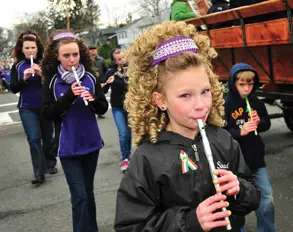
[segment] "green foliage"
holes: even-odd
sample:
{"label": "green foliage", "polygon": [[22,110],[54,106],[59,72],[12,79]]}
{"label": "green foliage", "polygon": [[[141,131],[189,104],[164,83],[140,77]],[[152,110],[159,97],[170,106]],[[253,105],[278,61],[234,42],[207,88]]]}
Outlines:
{"label": "green foliage", "polygon": [[96,4],[94,0],[86,0],[85,9],[86,13],[85,18],[86,25],[91,25],[93,28],[94,29],[99,22],[99,18],[101,14],[101,12],[100,8],[98,4]]}
{"label": "green foliage", "polygon": [[[114,47],[115,49],[115,45],[110,43],[105,43],[101,45],[99,49],[99,55],[103,57],[106,60],[110,59],[110,52]],[[110,62],[111,64],[111,61]]]}
{"label": "green foliage", "polygon": [[112,63],[111,59],[109,58],[104,60],[106,61],[105,62],[108,67],[111,67]]}

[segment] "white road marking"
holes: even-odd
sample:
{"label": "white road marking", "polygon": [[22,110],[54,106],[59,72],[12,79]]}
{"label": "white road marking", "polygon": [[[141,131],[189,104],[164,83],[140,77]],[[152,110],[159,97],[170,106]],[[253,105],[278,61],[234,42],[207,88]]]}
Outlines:
{"label": "white road marking", "polygon": [[0,113],[0,125],[4,125],[5,123],[5,125],[13,123],[13,120],[12,119],[7,112],[3,112],[5,113]]}
{"label": "white road marking", "polygon": [[[9,114],[13,113],[17,113],[19,112],[18,108],[17,110],[13,110],[4,112],[0,112],[0,124],[1,126],[5,125],[9,125],[18,124],[22,122],[20,121],[13,121]],[[17,102],[14,102],[10,103],[0,104],[0,108],[3,107],[11,106],[16,105],[19,103]],[[109,103],[109,108],[107,109],[111,109],[112,108],[110,104],[110,96],[106,96],[106,98]],[[15,94],[19,97],[19,93]]]}
{"label": "white road marking", "polygon": [[14,113],[18,113],[19,112],[18,108],[17,110],[8,111],[4,112],[1,112],[0,115],[2,114],[9,113],[7,114]]}
{"label": "white road marking", "polygon": [[0,107],[4,107],[9,106],[16,105],[19,103],[17,102],[11,102],[13,103],[0,104]]}

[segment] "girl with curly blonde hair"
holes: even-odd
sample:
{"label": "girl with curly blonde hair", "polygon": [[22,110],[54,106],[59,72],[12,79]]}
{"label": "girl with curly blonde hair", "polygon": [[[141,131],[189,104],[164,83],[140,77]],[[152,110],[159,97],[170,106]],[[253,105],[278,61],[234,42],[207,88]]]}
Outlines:
{"label": "girl with curly blonde hair", "polygon": [[[128,91],[125,102],[125,107],[129,114],[129,123],[133,133],[135,145],[139,145],[132,157],[129,167],[122,179],[117,195],[117,200],[115,226],[116,231],[226,231],[224,227],[231,223],[233,231],[239,231],[243,223],[242,216],[257,208],[259,201],[259,193],[254,186],[238,145],[232,138],[227,131],[219,127],[224,126],[223,115],[223,100],[221,86],[212,69],[211,60],[217,55],[206,36],[200,35],[195,31],[193,26],[182,22],[164,22],[139,36],[128,51],[129,71]],[[215,190],[197,123],[198,118],[206,123],[206,131],[217,168],[215,175],[219,178],[213,181],[221,187]],[[227,211],[220,211],[221,208],[230,206]]]}

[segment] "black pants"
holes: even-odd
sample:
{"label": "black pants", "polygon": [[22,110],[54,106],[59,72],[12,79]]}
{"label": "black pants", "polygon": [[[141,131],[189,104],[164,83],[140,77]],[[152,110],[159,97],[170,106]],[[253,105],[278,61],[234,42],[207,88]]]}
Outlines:
{"label": "black pants", "polygon": [[[47,163],[47,168],[51,168],[56,166],[57,162],[56,155],[57,157],[58,145],[58,141],[55,141],[56,137],[56,135],[54,139],[54,122],[51,120],[44,118],[41,119],[41,124],[42,138],[44,155]],[[56,134],[56,127],[55,129],[55,136]]]}

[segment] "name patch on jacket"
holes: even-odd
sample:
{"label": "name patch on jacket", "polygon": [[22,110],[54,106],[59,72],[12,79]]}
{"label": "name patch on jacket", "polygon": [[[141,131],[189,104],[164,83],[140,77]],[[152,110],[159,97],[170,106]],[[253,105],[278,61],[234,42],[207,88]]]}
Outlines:
{"label": "name patch on jacket", "polygon": [[221,161],[217,161],[217,168],[220,169],[229,169],[229,162],[226,164],[221,163]]}

